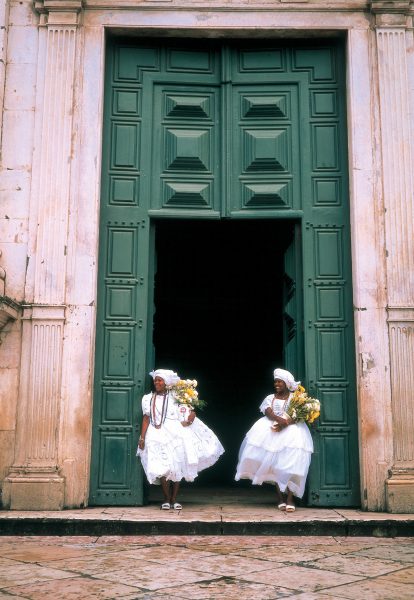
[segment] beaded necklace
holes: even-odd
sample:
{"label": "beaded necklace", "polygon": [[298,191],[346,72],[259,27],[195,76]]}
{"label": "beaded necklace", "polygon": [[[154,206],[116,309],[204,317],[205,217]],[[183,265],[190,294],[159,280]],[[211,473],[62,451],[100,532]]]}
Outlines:
{"label": "beaded necklace", "polygon": [[155,402],[157,394],[155,393],[151,396],[150,413],[150,422],[156,429],[160,429],[165,420],[168,404],[168,391],[163,394],[163,402],[161,412],[160,422],[157,424],[156,419],[155,406],[156,402]]}

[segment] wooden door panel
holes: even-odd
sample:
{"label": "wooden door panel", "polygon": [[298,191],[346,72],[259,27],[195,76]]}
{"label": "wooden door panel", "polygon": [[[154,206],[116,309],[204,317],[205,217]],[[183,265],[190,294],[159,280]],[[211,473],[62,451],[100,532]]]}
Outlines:
{"label": "wooden door panel", "polygon": [[294,227],[293,237],[289,245],[286,249],[284,255],[283,292],[283,329],[284,367],[293,373],[297,379],[304,377],[303,347],[303,331],[302,286],[301,281],[302,277],[301,262],[301,247],[300,224],[296,223]]}
{"label": "wooden door panel", "polygon": [[[287,43],[284,48],[233,49],[232,87],[233,101],[231,218],[266,216],[273,218],[279,215],[297,217],[302,221],[302,235],[286,249],[284,281],[284,330],[285,366],[297,374],[312,394],[322,400],[322,414],[314,433],[315,451],[308,483],[310,503],[316,505],[358,505],[359,499],[356,407],[355,396],[355,364],[353,344],[352,281],[350,263],[349,208],[347,190],[346,125],[344,99],[344,60],[340,46],[335,44],[306,47]],[[299,295],[295,285],[303,281],[303,292]],[[304,364],[299,353],[304,346]]]}
{"label": "wooden door panel", "polygon": [[308,484],[311,505],[356,505],[359,501],[355,371],[347,168],[344,58],[340,42],[270,44],[256,40],[254,45],[179,41],[132,43],[112,41],[108,45],[102,169],[102,188],[91,489],[91,504],[142,504],[142,471],[135,456],[140,416],[139,399],[144,391],[148,361],[152,355],[151,318],[153,258],[150,231],[150,218],[285,218],[296,221],[295,235],[285,257],[285,289],[284,306],[285,366],[293,371],[322,403],[322,415],[314,432],[315,448]]}
{"label": "wooden door panel", "polygon": [[[299,144],[297,122],[298,108],[297,86],[275,85],[242,85],[234,84],[231,89],[232,117],[232,125],[230,129],[231,151],[228,162],[231,169],[229,185],[230,197],[228,202],[231,216],[275,215],[274,211],[296,207],[300,204],[299,185]],[[244,58],[235,58],[236,64],[243,65]],[[236,74],[240,78],[246,78],[244,70]],[[253,61],[250,55],[250,71],[253,71]]]}
{"label": "wooden door panel", "polygon": [[139,83],[145,70],[155,68],[159,60],[159,50],[150,48],[131,48],[115,45],[108,50],[103,149],[100,239],[94,397],[94,411],[92,441],[90,505],[134,505],[143,503],[143,485],[141,468],[135,456],[141,411],[136,399],[144,393],[145,362],[148,303],[149,221],[142,194],[142,87]]}
{"label": "wooden door panel", "polygon": [[309,150],[304,162],[308,165],[303,174],[303,185],[310,197],[304,205],[303,245],[305,350],[307,384],[312,395],[320,398],[322,405],[321,415],[314,435],[315,449],[308,482],[308,500],[311,505],[359,505],[358,433],[357,429],[354,342],[350,248],[349,203],[347,188],[347,155],[344,60],[341,47],[333,44],[330,48],[296,49],[293,54],[293,70],[307,72],[308,103],[301,105],[301,114],[308,123]]}
{"label": "wooden door panel", "polygon": [[154,216],[158,210],[166,215],[185,214],[192,211],[201,216],[214,216],[219,207],[220,173],[220,130],[218,126],[219,114],[220,90],[192,82],[188,85],[173,85],[150,82],[148,77],[148,88],[152,87],[153,121],[152,131],[148,143],[153,150],[151,166],[151,209]]}

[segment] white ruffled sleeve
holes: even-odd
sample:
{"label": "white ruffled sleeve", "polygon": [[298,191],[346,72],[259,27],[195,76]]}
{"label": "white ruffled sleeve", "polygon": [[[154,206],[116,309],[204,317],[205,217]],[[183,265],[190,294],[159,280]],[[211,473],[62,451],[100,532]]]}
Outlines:
{"label": "white ruffled sleeve", "polygon": [[272,404],[273,394],[269,395],[264,399],[259,408],[260,412],[261,411],[264,415],[267,408],[272,407]]}
{"label": "white ruffled sleeve", "polygon": [[142,401],[142,411],[143,415],[145,415],[149,416],[150,414],[150,406],[151,394],[147,394],[143,396]]}

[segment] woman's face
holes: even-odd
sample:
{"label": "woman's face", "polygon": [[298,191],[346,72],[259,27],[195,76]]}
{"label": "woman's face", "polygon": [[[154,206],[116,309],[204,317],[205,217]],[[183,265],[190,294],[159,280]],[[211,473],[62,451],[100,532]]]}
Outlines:
{"label": "woman's face", "polygon": [[288,389],[284,381],[283,381],[279,379],[275,379],[274,382],[274,387],[277,394],[284,394],[288,392]]}
{"label": "woman's face", "polygon": [[157,375],[154,379],[154,383],[155,391],[158,393],[162,393],[166,391],[166,385],[164,379],[158,376]]}

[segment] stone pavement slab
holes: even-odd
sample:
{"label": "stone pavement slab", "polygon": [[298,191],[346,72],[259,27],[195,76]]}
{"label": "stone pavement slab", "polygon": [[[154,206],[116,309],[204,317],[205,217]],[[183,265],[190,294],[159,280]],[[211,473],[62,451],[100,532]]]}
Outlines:
{"label": "stone pavement slab", "polygon": [[40,584],[24,585],[6,589],[5,592],[12,595],[7,595],[7,599],[11,600],[11,597],[26,598],[32,600],[44,600],[48,596],[54,600],[76,600],[84,598],[93,599],[106,599],[121,598],[124,600],[138,600],[145,597],[145,593],[137,592],[137,589],[123,584],[84,578],[80,577],[72,577],[74,578],[56,581],[51,581]]}
{"label": "stone pavement slab", "polygon": [[368,557],[389,559],[399,561],[402,563],[414,563],[414,546],[411,544],[401,544],[389,547],[380,545],[372,548],[364,548],[355,554]]}
{"label": "stone pavement slab", "polygon": [[52,568],[48,568],[37,565],[20,563],[20,562],[11,561],[7,564],[0,565],[0,589],[6,588],[9,586],[24,583],[32,583],[40,581],[45,581],[53,579],[57,580],[66,578],[71,576],[70,573]]}
{"label": "stone pavement slab", "polygon": [[335,597],[339,597],[352,600],[412,600],[414,592],[414,585],[410,584],[406,585],[402,584],[397,584],[380,580],[373,580],[367,579],[367,580],[352,584],[340,586],[326,592],[328,596],[332,594]]}
{"label": "stone pavement slab", "polygon": [[359,599],[364,600],[402,600],[414,597],[414,568],[411,559],[414,549],[414,539],[405,537],[393,538],[314,536],[307,537],[289,536],[132,536],[72,537],[0,536],[0,598],[23,598],[31,600],[43,600],[49,596],[52,600],[112,599],[135,600],[252,600],[271,600],[281,598],[312,600]]}
{"label": "stone pavement slab", "polygon": [[[313,592],[328,587],[335,581],[336,585],[362,580],[361,576],[354,576],[340,573],[336,571],[309,568],[304,566],[296,565],[283,565],[276,568],[271,568],[265,571],[257,572],[253,574],[255,581],[271,584],[276,584],[292,590],[305,592],[309,591]],[[252,574],[243,574],[242,580],[252,580]]]}
{"label": "stone pavement slab", "polygon": [[189,586],[181,586],[180,589],[174,588],[166,588],[158,598],[174,598],[174,600],[180,598],[191,598],[191,600],[230,600],[251,600],[255,598],[262,600],[273,600],[279,598],[286,598],[290,596],[290,590],[284,588],[279,586],[243,581],[224,577],[215,581]]}
{"label": "stone pavement slab", "polygon": [[390,572],[395,571],[395,562],[376,559],[376,560],[353,554],[345,556],[337,553],[336,555],[327,557],[310,562],[309,565],[317,569],[326,569],[333,570],[338,573],[351,574],[357,576],[363,576],[368,572],[373,575],[382,575]]}

